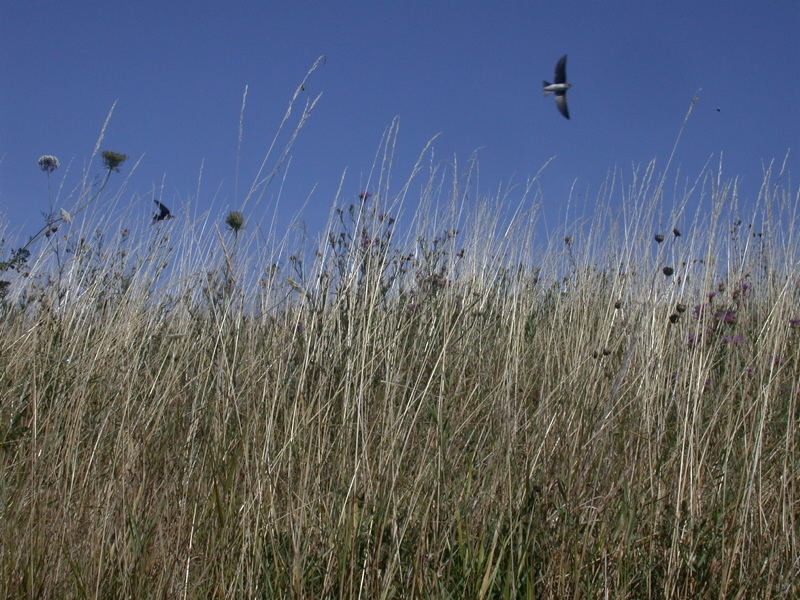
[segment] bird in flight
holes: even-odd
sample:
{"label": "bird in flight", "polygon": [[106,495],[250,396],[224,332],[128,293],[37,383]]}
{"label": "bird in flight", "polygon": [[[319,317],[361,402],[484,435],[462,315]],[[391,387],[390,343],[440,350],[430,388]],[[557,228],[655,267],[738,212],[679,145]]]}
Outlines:
{"label": "bird in flight", "polygon": [[158,212],[153,216],[153,223],[160,221],[174,218],[169,209],[162,203],[158,200],[154,199],[154,201],[158,208]]}
{"label": "bird in flight", "polygon": [[544,94],[554,93],[557,108],[566,119],[570,119],[566,95],[567,91],[572,85],[566,81],[566,69],[567,55],[563,55],[556,64],[553,84],[547,81],[543,81],[543,88]]}

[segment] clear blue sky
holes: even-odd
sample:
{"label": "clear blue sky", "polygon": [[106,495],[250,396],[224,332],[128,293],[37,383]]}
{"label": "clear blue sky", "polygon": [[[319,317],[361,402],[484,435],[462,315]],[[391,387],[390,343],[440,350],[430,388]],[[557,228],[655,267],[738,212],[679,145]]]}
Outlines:
{"label": "clear blue sky", "polygon": [[[150,191],[167,176],[163,200],[175,211],[201,212],[213,202],[220,215],[239,204],[233,188],[240,103],[244,85],[249,85],[240,185],[248,184],[297,84],[319,54],[328,60],[311,79],[308,94],[324,93],[319,106],[297,143],[281,212],[287,216],[317,184],[305,214],[310,230],[322,227],[344,167],[350,168],[344,197],[354,198],[369,167],[381,134],[394,116],[400,117],[399,153],[393,180],[400,182],[428,138],[440,132],[435,157],[447,161],[455,152],[463,161],[480,146],[481,191],[492,192],[500,182],[532,176],[549,157],[557,156],[541,178],[546,215],[557,218],[572,181],[596,191],[610,168],[666,159],[694,93],[703,90],[676,157],[682,173],[694,176],[709,157],[724,152],[726,174],[741,176],[745,193],[757,191],[763,161],[782,158],[791,147],[789,165],[797,173],[800,132],[800,4],[795,0],[774,1],[546,2],[378,2],[154,2],[28,1],[4,3],[0,16],[0,78],[0,213],[11,225],[31,234],[46,207],[46,182],[35,161],[42,154],[55,154],[64,165],[73,160],[72,182],[91,152],[102,121],[115,99],[118,104],[102,148],[117,151],[143,161],[126,194],[146,219],[152,210]],[[554,63],[568,53],[570,122],[559,116],[552,98],[541,96],[541,80],[552,78]],[[201,160],[206,164],[200,198],[193,199]]]}

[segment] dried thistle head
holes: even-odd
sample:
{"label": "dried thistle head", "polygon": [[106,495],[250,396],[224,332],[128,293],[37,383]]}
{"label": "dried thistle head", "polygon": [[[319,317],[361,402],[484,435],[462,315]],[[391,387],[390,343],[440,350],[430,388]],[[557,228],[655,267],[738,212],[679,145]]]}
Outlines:
{"label": "dried thistle head", "polygon": [[244,221],[243,214],[238,211],[230,211],[226,217],[225,222],[232,231],[236,232],[240,231],[243,226]]}
{"label": "dried thistle head", "polygon": [[127,159],[127,155],[111,151],[102,151],[102,156],[104,161],[105,167],[111,170],[118,170],[119,165]]}
{"label": "dried thistle head", "polygon": [[43,155],[38,158],[38,164],[40,168],[43,172],[50,173],[56,170],[60,166],[60,162],[58,158],[52,155]]}

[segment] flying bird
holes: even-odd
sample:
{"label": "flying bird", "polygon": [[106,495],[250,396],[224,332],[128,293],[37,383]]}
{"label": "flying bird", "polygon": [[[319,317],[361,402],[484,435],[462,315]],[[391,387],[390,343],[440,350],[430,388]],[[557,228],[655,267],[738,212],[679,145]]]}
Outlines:
{"label": "flying bird", "polygon": [[566,92],[572,85],[566,81],[566,69],[567,55],[563,55],[556,64],[553,84],[547,81],[543,81],[543,88],[544,94],[554,93],[557,108],[566,119],[570,119],[567,102]]}
{"label": "flying bird", "polygon": [[169,209],[162,203],[158,200],[153,199],[158,208],[158,212],[153,217],[153,223],[165,220],[174,218]]}

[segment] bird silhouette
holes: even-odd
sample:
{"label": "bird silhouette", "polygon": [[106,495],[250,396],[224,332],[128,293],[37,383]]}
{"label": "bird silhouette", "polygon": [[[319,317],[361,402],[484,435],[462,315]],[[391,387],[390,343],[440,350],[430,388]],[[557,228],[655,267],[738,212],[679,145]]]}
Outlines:
{"label": "bird silhouette", "polygon": [[543,81],[543,88],[544,94],[554,93],[557,107],[560,112],[566,119],[570,119],[566,95],[567,91],[572,85],[566,81],[566,69],[567,55],[563,55],[556,64],[553,84],[547,81]]}
{"label": "bird silhouette", "polygon": [[153,217],[153,223],[165,220],[174,218],[169,209],[162,203],[158,200],[154,199],[154,203],[158,206],[158,211]]}

